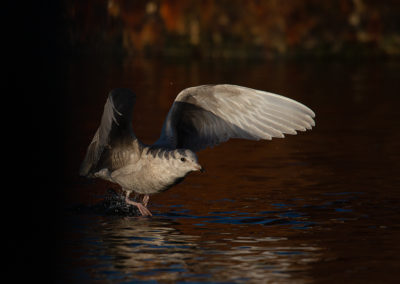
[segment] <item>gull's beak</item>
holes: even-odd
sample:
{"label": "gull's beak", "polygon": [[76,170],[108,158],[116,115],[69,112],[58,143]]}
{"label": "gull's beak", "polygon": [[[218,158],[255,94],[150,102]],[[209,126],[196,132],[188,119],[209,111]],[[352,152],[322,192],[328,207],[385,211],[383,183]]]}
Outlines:
{"label": "gull's beak", "polygon": [[196,168],[196,170],[201,172],[202,173],[206,172],[205,171],[205,170],[202,166],[198,164]]}

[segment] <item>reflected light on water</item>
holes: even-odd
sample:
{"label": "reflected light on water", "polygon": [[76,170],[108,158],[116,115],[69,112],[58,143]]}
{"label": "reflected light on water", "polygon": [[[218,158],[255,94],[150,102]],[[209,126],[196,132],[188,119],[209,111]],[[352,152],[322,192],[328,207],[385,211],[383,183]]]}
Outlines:
{"label": "reflected light on water", "polygon": [[94,131],[97,127],[108,91],[116,87],[129,87],[138,94],[133,121],[134,133],[145,143],[153,143],[158,138],[163,121],[176,95],[184,88],[203,84],[230,83],[278,93],[302,102],[316,112],[316,126],[312,131],[269,141],[233,141],[199,152],[199,161],[208,171],[203,174],[190,174],[184,182],[165,192],[151,197],[149,206],[154,218],[125,218],[94,213],[85,213],[66,210],[64,226],[62,272],[66,283],[117,282],[149,283],[148,281],[185,282],[302,283],[306,282],[339,283],[365,282],[374,283],[390,283],[399,278],[400,179],[398,174],[400,155],[400,124],[398,85],[400,78],[400,64],[396,62],[346,64],[335,62],[176,62],[138,59],[124,62],[72,61],[69,72],[67,93],[62,103],[68,111],[65,118],[65,156],[63,193],[65,206],[99,204],[109,187],[118,188],[104,182],[85,183],[78,179],[78,169]]}
{"label": "reflected light on water", "polygon": [[[201,228],[189,235],[178,229],[182,224],[177,223],[179,219],[169,219],[165,217],[159,216],[152,219],[134,218],[110,218],[102,221],[98,216],[85,221],[85,226],[76,232],[78,237],[76,245],[70,244],[73,248],[71,253],[76,254],[84,253],[83,247],[92,248],[89,254],[80,255],[79,258],[83,265],[80,269],[81,274],[75,274],[76,280],[83,278],[101,280],[147,281],[154,280],[182,281],[186,279],[193,281],[208,281],[212,275],[213,281],[232,281],[245,283],[249,281],[274,281],[296,277],[297,283],[308,280],[306,273],[307,267],[312,263],[318,261],[320,253],[320,248],[303,243],[290,241],[285,237],[265,236],[260,227],[256,228],[249,237],[247,231],[242,235],[231,226],[227,224],[223,232],[219,232],[212,228],[208,229]],[[188,223],[183,226],[190,230],[196,225]],[[85,243],[79,243],[78,239],[84,239]],[[261,227],[254,223],[252,226]],[[84,278],[82,273],[87,274]]]}

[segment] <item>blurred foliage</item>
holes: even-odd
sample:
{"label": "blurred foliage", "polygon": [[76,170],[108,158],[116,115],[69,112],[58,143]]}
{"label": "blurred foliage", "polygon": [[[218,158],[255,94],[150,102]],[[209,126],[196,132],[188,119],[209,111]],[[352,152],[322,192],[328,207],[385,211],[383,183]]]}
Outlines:
{"label": "blurred foliage", "polygon": [[379,55],[396,56],[400,55],[400,0],[390,0],[261,0],[188,0],[184,1],[176,0],[70,0],[65,2],[65,16],[68,35],[68,47],[77,52],[87,51],[104,53],[108,52],[132,55],[154,55],[177,56],[260,58],[315,56],[319,57],[330,56],[361,56]]}

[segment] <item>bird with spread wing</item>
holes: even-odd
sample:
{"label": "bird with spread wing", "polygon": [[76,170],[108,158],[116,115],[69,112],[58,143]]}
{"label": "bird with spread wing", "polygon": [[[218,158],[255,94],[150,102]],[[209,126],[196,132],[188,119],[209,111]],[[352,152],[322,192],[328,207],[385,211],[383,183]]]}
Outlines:
{"label": "bird with spread wing", "polygon": [[[233,138],[237,138],[253,140],[269,140],[275,137],[283,138],[285,134],[295,134],[299,131],[310,130],[315,124],[314,119],[315,115],[313,111],[304,105],[296,101],[280,95],[235,85],[224,85],[206,85],[188,88],[180,92],[173,103],[165,120],[160,137],[153,145],[147,145],[143,143],[135,136],[132,126],[132,114],[136,96],[128,89],[115,89],[111,91],[106,102],[100,124],[88,148],[80,169],[80,175],[92,178],[101,178],[120,185],[125,193],[125,199],[126,203],[136,206],[144,217],[152,215],[147,207],[150,195],[164,191],[183,180],[192,171],[203,171],[195,152],[221,143]],[[133,200],[129,198],[132,193],[143,196],[142,200]]]}

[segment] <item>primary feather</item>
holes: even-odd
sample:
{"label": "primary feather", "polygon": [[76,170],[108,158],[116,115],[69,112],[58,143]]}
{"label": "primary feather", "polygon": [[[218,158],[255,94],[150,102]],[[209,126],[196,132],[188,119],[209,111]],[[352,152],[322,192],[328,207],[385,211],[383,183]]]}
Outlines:
{"label": "primary feather", "polygon": [[275,137],[283,138],[285,134],[295,134],[299,131],[304,131],[315,126],[314,119],[315,115],[313,111],[297,101],[275,94],[243,87],[234,85],[204,85],[183,90],[176,98],[165,120],[160,139],[154,144],[175,148],[186,148],[195,151],[214,146],[231,138],[240,138],[253,140],[268,139]]}

